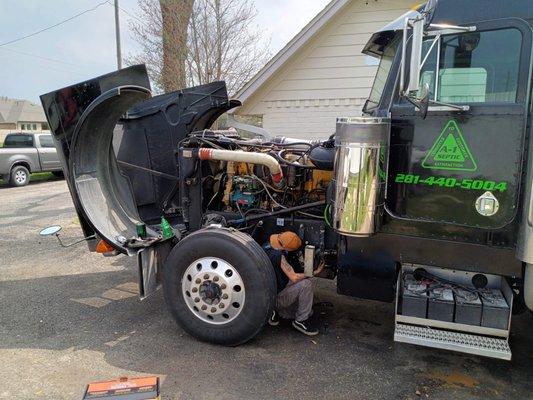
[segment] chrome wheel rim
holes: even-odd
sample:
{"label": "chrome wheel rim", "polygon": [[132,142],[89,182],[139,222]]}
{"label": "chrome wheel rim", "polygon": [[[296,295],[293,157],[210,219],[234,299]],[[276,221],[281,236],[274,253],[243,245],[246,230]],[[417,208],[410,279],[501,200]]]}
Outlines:
{"label": "chrome wheel rim", "polygon": [[24,171],[20,170],[15,173],[15,181],[20,184],[24,183],[25,182],[27,178],[27,174]]}
{"label": "chrome wheel rim", "polygon": [[196,260],[188,267],[182,278],[182,294],[189,309],[196,317],[207,323],[217,325],[227,324],[236,318],[241,312],[244,306],[245,298],[245,288],[241,276],[233,266],[224,260],[214,257],[207,257]]}

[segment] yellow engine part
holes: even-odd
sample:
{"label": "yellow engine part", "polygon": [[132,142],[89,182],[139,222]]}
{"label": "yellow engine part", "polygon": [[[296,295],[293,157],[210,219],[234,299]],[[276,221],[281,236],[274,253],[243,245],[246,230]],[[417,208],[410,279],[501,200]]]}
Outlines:
{"label": "yellow engine part", "polygon": [[313,170],[312,176],[311,180],[307,181],[305,184],[305,191],[311,191],[317,189],[326,189],[333,177],[333,171]]}

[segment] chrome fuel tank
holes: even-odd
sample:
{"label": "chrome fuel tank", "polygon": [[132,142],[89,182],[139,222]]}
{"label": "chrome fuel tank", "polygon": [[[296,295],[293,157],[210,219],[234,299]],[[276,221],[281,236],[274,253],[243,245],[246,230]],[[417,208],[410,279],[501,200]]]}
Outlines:
{"label": "chrome fuel tank", "polygon": [[387,159],[390,128],[390,119],[380,118],[356,117],[358,118],[341,118],[337,119],[336,138],[336,152],[334,182],[335,192],[333,203],[333,228],[342,235],[363,237],[372,235],[377,230],[377,217],[380,213],[383,206],[383,199],[385,188],[385,164]]}

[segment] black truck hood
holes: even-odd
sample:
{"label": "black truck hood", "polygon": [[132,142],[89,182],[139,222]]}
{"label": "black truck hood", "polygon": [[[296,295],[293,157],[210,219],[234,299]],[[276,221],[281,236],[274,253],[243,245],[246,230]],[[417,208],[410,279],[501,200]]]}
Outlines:
{"label": "black truck hood", "polygon": [[[179,142],[191,132],[206,129],[223,113],[240,103],[228,100],[225,82],[218,82],[152,97],[145,65],[137,65],[42,95],[41,101],[54,138],[68,185],[85,236],[96,234],[122,253],[132,254],[137,251],[124,245],[124,240],[136,236],[136,223],[155,221],[163,216],[177,212],[179,200],[177,191],[178,173],[175,153]],[[94,250],[94,240],[89,247]]]}

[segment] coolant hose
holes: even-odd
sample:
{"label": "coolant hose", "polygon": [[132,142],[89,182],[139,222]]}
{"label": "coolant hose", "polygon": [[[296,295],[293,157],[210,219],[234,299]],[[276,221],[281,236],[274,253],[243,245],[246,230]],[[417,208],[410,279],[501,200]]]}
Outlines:
{"label": "coolant hose", "polygon": [[254,152],[235,151],[229,150],[206,148],[200,148],[198,152],[198,156],[200,160],[213,160],[235,162],[240,162],[254,164],[258,164],[266,166],[270,171],[273,183],[277,186],[281,185],[283,182],[283,173],[279,162],[273,157],[267,154]]}
{"label": "coolant hose", "polygon": [[525,268],[524,279],[524,299],[525,303],[529,310],[533,311],[533,264],[526,264]]}

